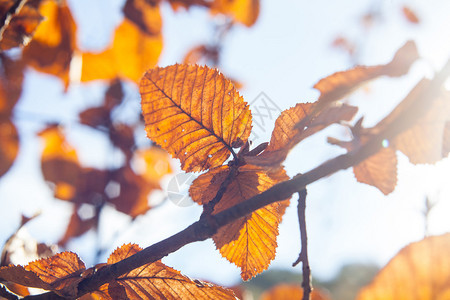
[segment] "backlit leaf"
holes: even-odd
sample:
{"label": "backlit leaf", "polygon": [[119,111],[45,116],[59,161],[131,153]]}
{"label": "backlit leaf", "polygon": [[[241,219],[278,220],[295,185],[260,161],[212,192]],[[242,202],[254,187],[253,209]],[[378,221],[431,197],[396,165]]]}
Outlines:
{"label": "backlit leaf", "polygon": [[256,21],[259,15],[260,5],[259,0],[214,0],[211,6],[210,10],[214,13],[221,13],[229,15],[236,21],[241,23],[249,27],[253,25]]}
{"label": "backlit leaf", "polygon": [[449,299],[450,295],[450,253],[450,234],[428,237],[418,242],[412,243],[404,248],[380,271],[369,285],[361,289],[356,299],[359,300],[376,300],[411,299],[426,300]]}
{"label": "backlit leaf", "polygon": [[0,55],[1,63],[2,68],[0,74],[0,119],[10,118],[12,110],[18,101],[22,91],[23,73],[24,66],[23,61],[15,61],[11,59],[4,55]]}
{"label": "backlit leaf", "polygon": [[26,45],[30,40],[32,35],[43,18],[39,13],[37,7],[41,1],[23,1],[3,0],[0,4],[0,15],[4,18],[4,22],[1,26],[0,31],[0,52],[16,47]]}
{"label": "backlit leaf", "polygon": [[[319,112],[314,117],[312,114],[315,109],[315,103],[299,103],[294,107],[282,112],[275,122],[275,126],[268,146],[263,153],[255,157],[244,157],[248,163],[264,166],[276,167],[280,165],[285,159],[290,150],[301,141],[315,133],[334,123],[351,120],[357,111],[357,108],[349,105],[337,105],[326,108]],[[297,125],[304,120],[306,119],[305,128],[297,128]]]}
{"label": "backlit leaf", "polygon": [[402,12],[407,21],[411,23],[416,24],[420,23],[419,17],[417,15],[411,8],[407,6],[403,6],[402,8]]}
{"label": "backlit leaf", "polygon": [[246,141],[250,133],[251,127],[251,114],[248,106],[230,81],[216,70],[206,67],[177,64],[163,68],[156,68],[148,71],[142,79],[140,86],[140,92],[142,96],[142,108],[148,137],[153,140],[175,157],[180,159],[183,171],[200,171],[222,165],[232,152],[232,145],[239,140]]}
{"label": "backlit leaf", "polygon": [[[397,158],[395,149],[391,147],[386,147],[352,168],[357,181],[363,183],[371,185],[379,189],[382,193],[386,195],[394,191],[397,183]],[[355,140],[352,142],[342,142],[329,138],[329,142],[345,148],[349,151],[355,150],[355,148],[360,146],[359,140]],[[362,140],[367,140],[365,136]]]}
{"label": "backlit leaf", "polygon": [[135,154],[136,159],[143,162],[141,165],[144,167],[140,173],[148,182],[159,182],[163,176],[170,174],[173,172],[170,162],[170,158],[167,152],[158,147],[152,147],[144,149],[138,149]]}
{"label": "backlit leaf", "polygon": [[[107,299],[235,299],[233,292],[221,287],[197,280],[192,280],[173,269],[165,265],[160,260],[156,262],[139,267],[119,277],[112,282],[101,287],[98,293]],[[127,244],[115,250],[108,259],[108,264],[112,264],[120,261],[142,250],[139,246],[132,244]]]}
{"label": "backlit leaf", "polygon": [[87,232],[89,230],[96,227],[98,223],[98,215],[94,215],[93,217],[85,219],[81,218],[78,212],[79,207],[76,205],[71,216],[65,232],[62,238],[58,241],[58,245],[62,246],[64,247],[70,239],[80,236]]}
{"label": "backlit leaf", "polygon": [[81,274],[85,269],[85,265],[75,253],[69,252],[63,252],[48,258],[35,261],[30,263],[26,267],[12,265],[7,267],[0,268],[0,278],[29,287],[34,287],[54,291],[62,296],[69,297],[74,297],[77,292],[77,285],[82,279]]}
{"label": "backlit leaf", "polygon": [[40,6],[39,11],[45,18],[38,27],[32,40],[23,50],[23,57],[27,64],[33,67],[38,71],[54,75],[60,78],[64,83],[67,89],[69,82],[69,71],[73,53],[76,46],[76,25],[69,8],[65,1],[45,1]]}
{"label": "backlit leaf", "polygon": [[137,25],[140,29],[142,31],[149,35],[156,35],[160,34],[162,25],[162,19],[160,13],[160,8],[158,3],[152,1],[144,0],[127,0],[123,9],[125,17]]}
{"label": "backlit leaf", "polygon": [[12,165],[14,161],[17,156],[19,149],[19,139],[17,130],[14,124],[8,119],[4,120],[0,120],[0,176],[6,173]]}
{"label": "backlit leaf", "polygon": [[126,18],[116,29],[113,42],[109,48],[102,52],[98,53],[82,53],[82,68],[81,81],[89,81],[99,79],[113,79],[118,77],[138,82],[144,72],[149,68],[153,67],[157,62],[162,49],[162,35],[150,36],[139,29],[139,27]]}
{"label": "backlit leaf", "polygon": [[[241,268],[241,276],[243,280],[248,280],[266,269],[274,258],[277,245],[278,227],[289,201],[287,200],[268,205],[219,229],[213,239],[222,256]],[[269,173],[258,167],[246,165],[239,168],[236,176],[227,188],[222,198],[215,206],[213,214],[220,212],[244,201],[266,190],[282,180],[289,179],[282,169],[275,172]],[[221,166],[199,176],[191,185],[190,194],[192,200],[200,204],[205,204],[213,199],[230,171],[230,166]]]}
{"label": "backlit leaf", "polygon": [[412,63],[419,58],[416,46],[413,41],[409,41],[397,51],[392,61],[387,64],[367,67],[368,66],[358,66],[349,70],[335,73],[322,79],[313,86],[321,92],[318,102],[322,105],[339,100],[356,89],[361,85],[380,76],[387,76],[396,77],[401,76],[407,73]]}
{"label": "backlit leaf", "polygon": [[[264,292],[259,299],[262,300],[294,300],[303,299],[303,290],[300,285],[292,284],[278,284],[269,290]],[[315,289],[311,292],[311,300],[326,300],[331,299],[323,293]]]}
{"label": "backlit leaf", "polygon": [[415,125],[397,136],[393,142],[394,147],[407,155],[410,161],[415,164],[428,163],[434,163],[440,160],[444,156],[443,149],[445,149],[445,142],[442,137],[445,137],[445,127],[447,122],[450,121],[450,93],[446,93],[434,101],[430,109],[421,117],[417,121]]}

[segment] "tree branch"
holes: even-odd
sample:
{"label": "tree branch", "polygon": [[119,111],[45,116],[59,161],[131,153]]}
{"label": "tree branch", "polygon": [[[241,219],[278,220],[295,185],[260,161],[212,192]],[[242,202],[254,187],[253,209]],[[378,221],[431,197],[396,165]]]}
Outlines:
{"label": "tree branch", "polygon": [[193,242],[206,240],[216,233],[219,228],[253,212],[269,204],[289,198],[295,193],[302,191],[307,185],[336,172],[356,165],[378,152],[382,147],[382,142],[386,139],[390,140],[413,125],[417,119],[425,113],[439,94],[442,85],[450,74],[450,60],[441,71],[435,77],[426,88],[415,94],[412,103],[402,113],[397,116],[378,133],[370,138],[367,142],[354,150],[327,161],[305,174],[297,175],[291,179],[280,183],[260,194],[215,215],[211,215],[212,223],[203,218],[174,235],[148,247],[136,254],[114,264],[103,267],[92,276],[81,281],[78,287],[78,297],[96,290],[101,286],[130,271],[145,264],[151,263],[160,259],[188,244]]}
{"label": "tree branch", "polygon": [[306,215],[305,213],[306,209],[306,199],[307,193],[306,189],[299,192],[298,207],[297,207],[299,223],[300,230],[301,246],[301,251],[297,260],[293,264],[294,267],[300,262],[302,262],[302,275],[303,279],[302,283],[303,293],[303,300],[309,300],[312,291],[311,278],[311,273],[309,263],[307,245]]}

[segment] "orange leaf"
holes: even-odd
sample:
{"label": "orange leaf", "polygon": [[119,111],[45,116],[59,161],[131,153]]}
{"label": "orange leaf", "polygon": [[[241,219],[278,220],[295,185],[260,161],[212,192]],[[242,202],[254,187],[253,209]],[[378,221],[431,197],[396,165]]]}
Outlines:
{"label": "orange leaf", "polygon": [[140,173],[148,182],[153,182],[157,183],[161,180],[163,176],[170,174],[173,172],[170,162],[170,158],[167,152],[163,150],[158,147],[151,147],[144,149],[138,149],[135,153],[135,158],[138,160],[144,162],[140,165],[145,166]]}
{"label": "orange leaf", "polygon": [[42,19],[42,17],[39,13],[37,7],[41,1],[23,1],[3,0],[0,4],[0,14],[3,20],[0,30],[0,52],[19,46],[25,45],[29,42],[31,37]]}
{"label": "orange leaf", "polygon": [[76,25],[69,8],[65,1],[45,1],[40,6],[39,11],[45,18],[39,26],[32,40],[27,47],[24,48],[23,55],[24,60],[38,71],[54,75],[60,78],[64,83],[67,89],[69,82],[69,71],[73,53],[76,47]]}
{"label": "orange leaf", "polygon": [[[130,272],[123,275],[108,284],[102,286],[98,292],[95,292],[108,299],[235,299],[233,292],[224,288],[197,280],[192,280],[173,269],[165,265],[160,260],[156,262],[139,267]],[[115,250],[108,259],[108,264],[113,264],[122,260],[142,250],[139,246],[132,244],[127,244]]]}
{"label": "orange leaf", "polygon": [[22,88],[23,76],[23,72],[24,66],[23,61],[15,61],[8,58],[7,56],[1,55],[0,58],[1,67],[0,84],[0,119],[9,118],[11,114],[12,110],[17,102],[21,94]]}
{"label": "orange leaf", "polygon": [[[243,280],[248,280],[266,269],[274,258],[277,245],[278,227],[289,201],[273,203],[262,208],[219,229],[213,239],[222,256],[241,268],[241,276]],[[258,167],[246,165],[239,168],[236,176],[228,186],[222,198],[216,205],[213,213],[217,213],[242,202],[268,189],[280,181],[288,179],[283,169],[269,173]],[[221,166],[199,176],[192,184],[190,188],[190,195],[192,200],[200,204],[205,204],[213,199],[230,171],[230,166]]]}
{"label": "orange leaf", "polygon": [[142,108],[148,137],[153,140],[175,157],[181,160],[182,169],[186,171],[200,171],[222,165],[233,152],[232,145],[239,140],[246,141],[250,133],[251,127],[251,115],[249,107],[229,80],[216,70],[206,67],[177,64],[163,68],[158,68],[148,71],[142,79],[140,86],[140,92],[142,96]]}
{"label": "orange leaf", "polygon": [[259,15],[260,5],[259,0],[215,0],[212,4],[210,9],[212,13],[220,13],[224,14],[229,15],[236,21],[241,23],[249,27],[253,25],[256,21]]}
{"label": "orange leaf", "polygon": [[80,275],[85,269],[85,265],[75,253],[69,252],[63,252],[48,258],[32,262],[25,267],[12,265],[7,267],[0,268],[0,278],[29,287],[34,287],[54,291],[60,295],[66,297],[74,297],[77,293],[77,284],[83,279]]}
{"label": "orange leaf", "polygon": [[364,66],[358,66],[349,70],[335,73],[327,77],[322,79],[313,86],[322,93],[321,94],[318,101],[322,106],[328,103],[339,100],[356,89],[361,85],[380,76],[386,75],[387,76],[396,77],[401,76],[407,73],[412,63],[419,57],[417,51],[416,45],[412,41],[408,41],[404,46],[399,49],[390,63],[384,65],[372,66],[368,67]]}
{"label": "orange leaf", "polygon": [[439,161],[442,157],[446,155],[444,150],[446,146],[443,137],[445,137],[445,127],[447,122],[450,121],[450,93],[446,93],[434,101],[431,107],[423,116],[418,119],[415,125],[397,136],[393,142],[394,147],[405,154],[413,164],[432,163]]}
{"label": "orange leaf", "polygon": [[145,213],[150,209],[148,197],[149,193],[153,190],[159,188],[159,182],[149,182],[142,177],[138,175],[129,167],[124,167],[112,172],[111,177],[112,182],[119,184],[118,194],[109,197],[108,202],[114,205],[117,210],[134,217]]}
{"label": "orange leaf", "polygon": [[[303,290],[300,285],[292,284],[278,284],[269,290],[264,292],[259,299],[262,300],[292,300],[303,299]],[[310,300],[326,300],[331,299],[326,296],[321,292],[315,289],[314,289],[311,294]]]}
{"label": "orange leaf", "polygon": [[12,165],[18,153],[19,149],[19,139],[17,130],[15,126],[9,119],[3,120],[0,119],[0,176],[6,173]]}
{"label": "orange leaf", "polygon": [[404,248],[379,272],[371,283],[365,287],[361,289],[356,299],[359,300],[369,300],[412,299],[428,300],[441,299],[449,299],[450,293],[450,257],[448,254],[450,250],[450,234],[428,237],[418,242],[412,243]]}
{"label": "orange leaf", "polygon": [[[347,121],[351,120],[358,110],[354,106],[336,104],[335,106],[329,107],[319,112],[314,116],[311,114],[315,111],[316,103],[299,103],[294,107],[287,110],[283,111],[276,121],[269,145],[261,155],[254,157],[248,156],[244,159],[249,163],[263,166],[278,167],[285,159],[290,150],[297,144],[306,138],[330,125],[344,120]],[[304,128],[297,128],[296,125],[303,121],[306,121]]]}
{"label": "orange leaf", "polygon": [[[382,193],[386,195],[394,191],[397,183],[397,158],[395,149],[391,147],[387,147],[382,149],[378,152],[352,168],[358,182],[364,183],[378,188]],[[345,148],[350,152],[360,145],[360,137],[351,142],[342,142],[329,138],[329,142]],[[367,138],[363,136],[363,140],[367,140]]]}
{"label": "orange leaf", "polygon": [[402,12],[405,18],[411,23],[416,24],[420,23],[420,21],[417,15],[411,8],[407,6],[403,6],[402,8]]}
{"label": "orange leaf", "polygon": [[159,5],[158,3],[152,1],[142,0],[127,0],[127,1],[123,9],[125,17],[137,25],[140,29],[140,30],[149,35],[157,35],[161,33],[162,21]]}
{"label": "orange leaf", "polygon": [[99,79],[113,79],[117,77],[129,79],[137,83],[144,72],[149,68],[154,66],[157,62],[162,49],[162,35],[152,36],[146,34],[139,29],[137,25],[126,19],[116,28],[114,39],[111,46],[101,53],[82,53],[82,68],[81,81],[87,81]]}

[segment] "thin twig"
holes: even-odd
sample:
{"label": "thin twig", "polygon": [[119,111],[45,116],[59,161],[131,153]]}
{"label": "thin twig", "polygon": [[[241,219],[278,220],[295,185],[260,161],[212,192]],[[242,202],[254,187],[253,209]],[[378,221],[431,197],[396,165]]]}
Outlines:
{"label": "thin twig", "polygon": [[311,273],[309,263],[307,245],[306,215],[305,213],[306,209],[306,200],[307,192],[305,188],[298,193],[299,197],[297,210],[300,230],[301,246],[301,251],[297,260],[293,264],[294,268],[299,262],[302,262],[302,275],[303,279],[302,283],[303,293],[303,300],[309,300],[312,291],[311,278]]}

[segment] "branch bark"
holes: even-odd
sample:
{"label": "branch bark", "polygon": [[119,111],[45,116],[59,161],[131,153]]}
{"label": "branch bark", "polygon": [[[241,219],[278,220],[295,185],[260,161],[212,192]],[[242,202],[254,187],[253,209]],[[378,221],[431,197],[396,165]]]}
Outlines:
{"label": "branch bark", "polygon": [[[439,94],[442,85],[450,74],[450,60],[445,66],[435,77],[426,88],[416,94],[410,106],[406,109],[363,145],[356,149],[327,161],[306,173],[297,175],[291,179],[280,183],[260,194],[208,218],[203,218],[174,235],[148,247],[132,256],[115,264],[109,265],[101,269],[92,276],[81,281],[78,287],[78,297],[96,290],[102,285],[112,281],[119,276],[145,264],[151,263],[160,259],[188,244],[193,242],[206,240],[216,233],[219,228],[255,211],[269,204],[289,198],[295,193],[302,191],[306,186],[338,171],[343,170],[358,164],[379,151],[382,147],[383,140],[390,140],[413,125],[418,118],[425,113]],[[32,297],[25,297],[29,299],[37,299]]]}
{"label": "branch bark", "polygon": [[299,192],[298,207],[298,215],[300,231],[301,247],[301,251],[297,260],[293,264],[294,267],[300,262],[302,262],[302,275],[303,279],[302,283],[303,293],[303,300],[310,300],[311,296],[312,289],[311,278],[311,273],[309,264],[308,253],[307,241],[306,218],[306,199],[307,193],[306,189]]}

